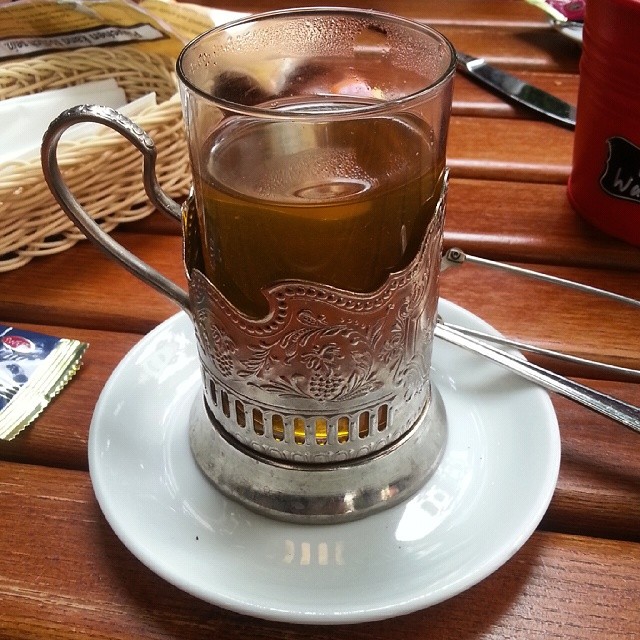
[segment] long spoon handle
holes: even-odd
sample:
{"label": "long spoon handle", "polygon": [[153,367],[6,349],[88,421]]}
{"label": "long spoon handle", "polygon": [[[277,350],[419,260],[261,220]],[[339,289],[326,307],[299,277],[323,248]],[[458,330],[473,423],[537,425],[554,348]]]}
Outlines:
{"label": "long spoon handle", "polygon": [[523,276],[591,294],[640,308],[640,300],[581,283],[506,263],[491,260],[470,255],[457,248],[451,248],[443,255],[442,270],[455,265],[460,265],[466,262],[473,263]]}
{"label": "long spoon handle", "polygon": [[577,365],[583,366],[604,373],[619,375],[640,379],[640,369],[635,369],[589,359],[558,351],[545,348],[500,336],[494,335],[453,324],[444,323],[449,327],[469,336],[491,343],[514,348],[518,350],[533,353]]}
{"label": "long spoon handle", "polygon": [[622,424],[640,434],[640,408],[595,390],[501,350],[438,322],[435,328],[435,335],[439,338],[489,359],[530,381],[572,400],[596,412]]}

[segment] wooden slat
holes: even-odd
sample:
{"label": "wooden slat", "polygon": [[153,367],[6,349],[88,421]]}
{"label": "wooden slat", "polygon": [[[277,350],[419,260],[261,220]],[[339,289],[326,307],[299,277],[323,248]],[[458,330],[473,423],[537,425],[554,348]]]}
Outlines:
{"label": "wooden slat", "polygon": [[[637,454],[638,434],[598,415],[566,399],[554,395],[552,399],[559,419],[562,442],[561,471],[556,491],[548,512],[542,524],[542,528],[584,535],[640,541],[640,467]],[[640,406],[640,383],[624,385],[599,381],[583,381],[587,384],[601,391]]]}
{"label": "wooden slat", "polygon": [[[466,264],[446,271],[441,280],[441,295],[482,317],[506,335],[545,347],[572,352],[576,355],[640,369],[640,343],[637,339],[638,315],[637,308],[584,293],[477,265]],[[530,265],[534,269],[628,296],[638,296],[638,273],[619,272],[605,272],[554,267],[538,267]]]}
{"label": "wooden slat", "polygon": [[[450,184],[445,231],[446,247],[458,246],[471,254],[499,260],[516,260],[524,262],[547,263],[640,271],[640,251],[631,245],[608,236],[592,227],[572,209],[568,201],[565,184],[519,183],[514,181],[461,179],[453,178]],[[179,234],[179,226],[158,213],[142,221],[121,226],[119,233]]]}
{"label": "wooden slat", "polygon": [[[455,80],[452,112],[454,116],[466,116],[504,118],[534,119],[537,117],[532,112],[519,106],[514,106],[503,98],[494,94],[489,90],[458,72]],[[524,71],[519,71],[516,76],[523,81],[533,85],[571,104],[576,105],[578,89],[578,76],[569,74],[547,73]]]}
{"label": "wooden slat", "polygon": [[58,639],[85,638],[152,639],[219,637],[227,639],[257,637],[316,638],[430,638],[472,637],[497,639],[505,637],[591,639],[595,637],[631,638],[640,632],[640,610],[636,607],[640,583],[637,567],[640,560],[640,544],[537,532],[506,565],[475,587],[442,604],[395,620],[353,626],[331,627],[305,627],[266,622],[230,613],[199,601],[162,581],[130,554],[111,531],[98,510],[86,473],[0,463],[0,521],[6,534],[0,537],[0,635],[4,632],[13,639],[39,638]]}
{"label": "wooden slat", "polygon": [[[72,249],[61,254],[33,261],[20,269],[0,275],[4,296],[0,308],[4,322],[30,322],[139,333],[145,333],[179,309],[173,303],[130,274],[87,242],[81,242]],[[132,251],[175,282],[184,286],[184,276],[182,264],[182,244],[179,236],[154,235],[150,237],[125,233],[114,233],[116,237]],[[24,295],[25,286],[31,289],[27,300]],[[89,265],[92,269],[84,270],[81,265]],[[50,303],[56,301],[55,307]]]}
{"label": "wooden slat", "polygon": [[[445,227],[445,243],[448,247],[457,246],[470,254],[492,259],[594,267],[640,271],[640,251],[634,246],[607,236],[590,225],[573,210],[568,201],[565,184],[526,184],[514,182],[453,179],[450,184]],[[634,295],[640,298],[640,282]]]}
{"label": "wooden slat", "polygon": [[447,147],[447,160],[453,178],[464,178],[566,184],[570,173],[573,149],[573,133],[551,123],[531,120],[498,119],[451,117]]}
{"label": "wooden slat", "polygon": [[[509,27],[548,28],[548,20],[543,12],[520,0],[492,0],[480,2],[476,0],[450,0],[443,2],[436,0],[404,0],[400,3],[387,0],[338,0],[333,6],[357,7],[397,13],[404,16],[424,20],[434,24],[479,25]],[[274,8],[317,6],[315,0],[279,0],[267,3],[256,0],[234,0],[233,11],[254,12]],[[212,0],[206,0],[199,4],[217,7],[221,4]]]}
{"label": "wooden slat", "polygon": [[474,27],[441,25],[437,28],[451,41],[456,48],[469,55],[483,58],[488,62],[507,69],[532,70],[552,72],[577,73],[580,55],[580,49],[576,44],[552,29]]}
{"label": "wooden slat", "polygon": [[[468,54],[486,58],[489,62],[510,68],[567,72],[576,73],[580,52],[580,47],[551,28],[543,12],[523,2],[512,0],[492,0],[488,2],[475,2],[471,0],[458,0],[446,2],[415,0],[409,0],[393,5],[387,0],[342,0],[338,5],[393,12],[427,23],[435,27],[451,40],[455,47]],[[251,12],[265,10],[265,4],[254,0],[239,0],[232,5],[234,11]],[[285,2],[281,0],[268,5],[267,9],[306,6],[315,6],[311,0]],[[220,6],[210,0],[206,4]]]}
{"label": "wooden slat", "polygon": [[[571,72],[576,72],[580,49],[576,43],[566,38],[550,27],[544,13],[522,2],[511,0],[494,0],[490,2],[475,2],[471,0],[445,2],[414,0],[391,6],[387,0],[342,0],[338,5],[395,12],[434,26],[453,42],[455,47],[468,54],[485,58],[492,63],[522,69]],[[232,8],[237,11],[255,12],[265,5],[254,1],[240,0]],[[307,0],[303,2],[277,2],[268,8],[314,6],[314,2]]]}

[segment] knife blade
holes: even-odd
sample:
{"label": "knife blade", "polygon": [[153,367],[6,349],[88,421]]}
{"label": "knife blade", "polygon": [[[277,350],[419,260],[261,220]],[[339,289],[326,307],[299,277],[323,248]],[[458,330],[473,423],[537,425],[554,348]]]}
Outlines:
{"label": "knife blade", "polygon": [[484,59],[473,57],[457,51],[457,68],[462,72],[481,84],[490,88],[512,101],[529,109],[560,125],[571,129],[575,128],[576,118],[576,110],[573,106],[550,94],[545,91],[527,83],[518,78],[488,64]]}

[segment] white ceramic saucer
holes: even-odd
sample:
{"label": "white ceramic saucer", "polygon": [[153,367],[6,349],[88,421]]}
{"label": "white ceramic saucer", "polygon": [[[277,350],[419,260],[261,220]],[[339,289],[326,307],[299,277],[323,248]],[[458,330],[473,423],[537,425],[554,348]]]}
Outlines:
{"label": "white ceramic saucer", "polygon": [[[89,454],[91,478],[100,505],[110,525],[132,553],[157,574],[182,589],[211,603],[253,616],[302,623],[354,623],[400,615],[435,604],[474,585],[502,565],[524,544],[543,516],[555,488],[560,456],[558,422],[547,393],[460,348],[436,341],[432,376],[444,399],[450,431],[446,450],[439,468],[419,493],[399,506],[355,522],[336,525],[296,525],[273,521],[255,514],[222,496],[203,476],[190,455],[187,422],[192,402],[199,401],[200,378],[193,334],[187,315],[177,314],[151,332],[122,360],[106,385],[97,404],[90,431]],[[482,330],[492,330],[486,324],[457,306],[442,300],[440,310],[446,320]]]}

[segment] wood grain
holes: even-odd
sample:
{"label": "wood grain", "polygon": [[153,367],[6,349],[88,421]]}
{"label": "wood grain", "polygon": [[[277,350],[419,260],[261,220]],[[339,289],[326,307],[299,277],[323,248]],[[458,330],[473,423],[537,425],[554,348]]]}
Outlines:
{"label": "wood grain", "polygon": [[[486,58],[489,62],[508,68],[576,73],[581,48],[551,28],[544,13],[525,3],[514,0],[492,0],[488,2],[475,2],[471,0],[457,0],[446,2],[414,0],[391,4],[386,0],[342,0],[336,5],[374,9],[395,13],[426,23],[436,28],[449,38],[455,47],[468,54]],[[260,2],[249,0],[237,0],[233,5],[234,11],[253,12],[268,9],[315,6],[311,0],[297,1]],[[209,0],[206,4],[220,6]]]}
{"label": "wood grain", "polygon": [[[633,540],[640,543],[640,468],[636,454],[638,434],[622,427],[612,421],[604,419],[566,399],[553,395],[553,403],[559,419],[562,443],[561,471],[556,492],[542,525],[543,529],[600,537]],[[640,389],[637,383],[622,386],[611,382],[582,381],[599,390],[635,404],[640,405]]]}
{"label": "wood grain", "polygon": [[[519,106],[513,106],[502,97],[495,95],[488,89],[458,72],[455,79],[454,96],[452,111],[453,116],[464,116],[506,118],[533,119],[534,115],[529,111]],[[578,79],[576,75],[561,73],[552,73],[518,70],[518,76],[521,80],[544,90],[573,105],[577,104]]]}
{"label": "wood grain", "polygon": [[[452,600],[399,619],[353,626],[305,627],[262,621],[230,613],[195,599],[163,582],[129,553],[107,525],[99,511],[86,473],[6,463],[0,463],[0,502],[3,524],[11,522],[11,535],[0,537],[0,629],[13,639],[58,638],[201,638],[212,634],[226,638],[387,638],[428,639],[449,638],[454,628],[457,638],[626,638],[640,632],[640,612],[635,605],[640,584],[637,568],[640,557],[640,544],[538,532],[505,566],[475,587]],[[65,529],[74,535],[60,535]]]}
{"label": "wood grain", "polygon": [[[441,292],[442,296],[481,316],[505,335],[553,349],[568,351],[580,356],[640,369],[640,345],[636,339],[638,312],[636,308],[590,295],[477,265],[466,264],[443,273],[441,280]],[[537,269],[547,273],[629,296],[637,295],[638,274],[624,271],[609,272],[548,266]],[[535,270],[537,265],[528,265]]]}
{"label": "wood grain", "polygon": [[[28,322],[139,333],[145,333],[178,310],[176,305],[127,272],[88,242],[81,242],[70,251],[31,262],[21,269],[0,275],[4,296],[1,307],[4,322]],[[113,235],[126,247],[178,284],[184,286],[185,280],[181,259],[182,245],[179,235],[155,235],[149,236],[119,232]],[[30,289],[29,297],[24,296],[25,285]]]}
{"label": "wood grain", "polygon": [[[544,182],[566,184],[570,171],[573,146],[573,137],[571,132],[549,123],[530,120],[502,119],[491,120],[491,126],[487,126],[486,118],[452,117],[450,125],[447,152],[447,161],[453,178],[473,178],[487,180],[510,180],[522,182]],[[533,141],[544,141],[543,145]]]}
{"label": "wood grain", "polygon": [[[627,243],[614,239],[595,229],[573,210],[568,202],[565,184],[524,183],[484,180],[453,179],[449,188],[445,230],[445,243],[447,247],[456,246],[470,254],[494,260],[591,267],[612,270],[640,271],[640,250]],[[640,297],[640,282],[637,283],[635,297]]]}
{"label": "wood grain", "polygon": [[87,449],[89,428],[95,405],[106,382],[119,362],[142,337],[138,334],[84,330],[76,327],[44,326],[21,323],[20,327],[60,337],[71,337],[88,343],[80,369],[64,389],[50,404],[34,423],[13,440],[8,442],[0,440],[0,459],[25,462],[46,466],[84,470],[88,470]]}
{"label": "wood grain", "polygon": [[[492,0],[480,2],[476,0],[451,0],[444,2],[437,0],[403,0],[399,2],[391,3],[387,0],[341,0],[333,6],[357,7],[397,13],[404,16],[415,18],[439,24],[439,23],[494,27],[494,26],[533,27],[548,29],[548,23],[544,13],[532,6],[518,0]],[[234,0],[232,10],[244,12],[254,12],[282,8],[318,6],[313,0]],[[206,0],[199,3],[206,6],[220,6],[220,3],[213,0]]]}
{"label": "wood grain", "polygon": [[[232,613],[196,599],[163,581],[131,555],[109,527],[96,502],[87,470],[87,442],[93,409],[105,384],[120,360],[145,333],[177,311],[177,306],[112,262],[86,241],[61,254],[37,259],[18,270],[0,275],[0,321],[90,342],[81,370],[34,424],[13,441],[0,444],[0,638],[19,640],[219,638],[393,640],[546,638],[627,640],[640,637],[640,463],[637,434],[562,397],[551,396],[560,427],[562,454],[558,484],[545,518],[529,541],[505,565],[481,583],[449,601],[401,618],[354,626],[310,627],[267,622]],[[445,231],[445,247],[458,246],[468,254],[515,263],[640,299],[640,248],[607,237],[584,222],[567,203],[566,184],[571,165],[573,134],[503,100],[461,75],[456,76],[447,158],[452,170]],[[441,295],[473,312],[510,337],[613,363],[640,368],[637,309],[468,263],[441,276]],[[441,30],[461,51],[478,56],[575,105],[578,93],[580,48],[553,30],[542,12],[523,0],[343,0],[338,4],[385,10],[421,20]],[[185,285],[179,227],[156,213],[145,220],[120,227],[112,236],[181,286]],[[640,405],[640,384],[531,356],[533,360],[580,378],[585,384]],[[228,8],[245,11],[318,4],[310,0],[237,0]]]}

